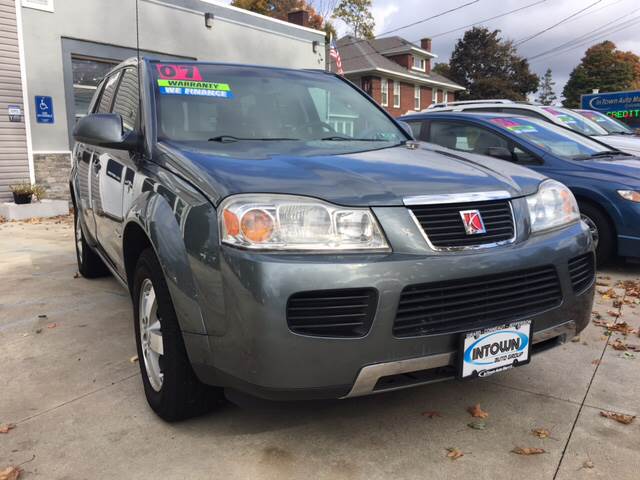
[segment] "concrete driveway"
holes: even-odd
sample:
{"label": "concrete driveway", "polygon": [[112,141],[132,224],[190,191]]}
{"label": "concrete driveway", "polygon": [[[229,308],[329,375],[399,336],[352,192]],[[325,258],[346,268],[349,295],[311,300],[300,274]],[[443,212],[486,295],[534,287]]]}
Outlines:
{"label": "concrete driveway", "polygon": [[[15,423],[15,428],[0,436],[0,469],[19,464],[24,471],[20,478],[69,479],[423,479],[427,478],[620,479],[640,479],[640,418],[626,425],[600,415],[601,410],[640,416],[640,353],[613,349],[614,340],[637,346],[640,340],[635,334],[605,336],[606,328],[591,324],[578,340],[535,357],[531,364],[487,379],[461,383],[453,381],[392,393],[344,401],[245,407],[229,405],[207,416],[176,424],[165,424],[146,406],[137,364],[130,361],[135,351],[129,295],[112,279],[89,280],[73,277],[76,271],[71,222],[0,223],[0,423]],[[614,287],[612,292],[598,294],[595,310],[605,322],[626,322],[637,330],[640,326],[640,301],[629,284],[627,289],[616,287],[621,280],[640,280],[640,265],[622,264],[599,273],[600,293]],[[477,404],[489,414],[478,430],[467,426],[473,420],[466,407]],[[510,452],[516,447],[545,449],[545,454],[525,456]],[[456,448],[465,455],[452,461],[446,448]],[[548,429],[549,438],[539,438],[531,432],[535,429]]]}

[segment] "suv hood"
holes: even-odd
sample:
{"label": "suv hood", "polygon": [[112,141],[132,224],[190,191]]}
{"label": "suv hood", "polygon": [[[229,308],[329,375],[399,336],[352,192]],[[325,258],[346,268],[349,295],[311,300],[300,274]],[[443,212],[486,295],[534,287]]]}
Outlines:
{"label": "suv hood", "polygon": [[[274,148],[274,142],[250,142],[254,155],[247,155],[247,143],[226,144],[222,150],[219,144],[162,142],[153,160],[186,178],[207,195],[215,206],[227,196],[242,193],[271,193],[304,195],[314,197],[344,206],[401,206],[405,197],[421,195],[479,192],[503,190],[516,197],[535,193],[544,177],[530,170],[504,161],[482,156],[466,154],[429,144],[419,143],[414,148],[399,146],[364,152],[335,155],[309,155],[310,149],[308,143],[290,142],[291,146],[284,154],[282,143],[278,147],[278,153],[269,154],[269,150]],[[242,154],[235,152],[235,148],[242,148]]]}

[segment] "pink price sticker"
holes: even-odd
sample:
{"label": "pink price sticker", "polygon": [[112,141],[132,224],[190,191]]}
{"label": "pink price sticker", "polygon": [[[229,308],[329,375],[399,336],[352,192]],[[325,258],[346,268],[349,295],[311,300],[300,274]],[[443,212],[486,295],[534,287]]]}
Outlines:
{"label": "pink price sticker", "polygon": [[158,64],[156,65],[159,77],[162,79],[181,80],[202,81],[202,77],[197,66],[193,65],[163,64]]}

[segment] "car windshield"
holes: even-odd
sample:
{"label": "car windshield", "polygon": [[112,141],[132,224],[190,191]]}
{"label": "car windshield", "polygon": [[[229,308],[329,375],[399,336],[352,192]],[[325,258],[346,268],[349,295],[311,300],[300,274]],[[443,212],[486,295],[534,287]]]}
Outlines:
{"label": "car windshield", "polygon": [[224,144],[235,143],[236,150],[257,141],[270,141],[270,151],[286,151],[294,142],[311,144],[316,151],[320,145],[329,153],[337,153],[381,148],[404,143],[408,137],[373,102],[341,79],[324,73],[245,66],[192,63],[151,63],[157,103],[158,138],[182,142],[215,142],[219,148],[225,148]]}
{"label": "car windshield", "polygon": [[574,160],[582,160],[599,156],[614,155],[620,153],[597,142],[553,124],[545,121],[531,118],[511,117],[491,118],[490,122],[525,140],[530,142],[550,153],[562,158]]}
{"label": "car windshield", "polygon": [[634,131],[629,127],[623,123],[604,114],[603,113],[591,110],[576,110],[577,113],[597,124],[611,134],[620,134],[633,135]]}
{"label": "car windshield", "polygon": [[557,122],[571,129],[579,132],[585,135],[592,136],[603,135],[607,135],[608,133],[605,129],[594,123],[586,119],[578,114],[559,107],[540,107],[548,113],[554,116]]}

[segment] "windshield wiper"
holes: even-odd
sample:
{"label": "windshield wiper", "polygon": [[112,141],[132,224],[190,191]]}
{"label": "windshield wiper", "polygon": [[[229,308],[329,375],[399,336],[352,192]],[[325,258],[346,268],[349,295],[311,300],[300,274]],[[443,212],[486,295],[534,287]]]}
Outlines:
{"label": "windshield wiper", "polygon": [[208,141],[214,141],[222,143],[227,143],[241,141],[296,141],[300,140],[296,138],[280,137],[256,138],[237,137],[230,135],[220,135],[215,137],[209,138]]}
{"label": "windshield wiper", "polygon": [[602,152],[597,152],[590,155],[591,158],[603,157],[624,156],[633,156],[630,154],[625,152],[619,151],[600,151]]}
{"label": "windshield wiper", "polygon": [[357,141],[364,142],[362,141],[381,142],[391,142],[392,140],[379,139],[371,138],[355,138],[339,136],[328,136],[330,137],[326,137],[319,139],[322,141]]}

